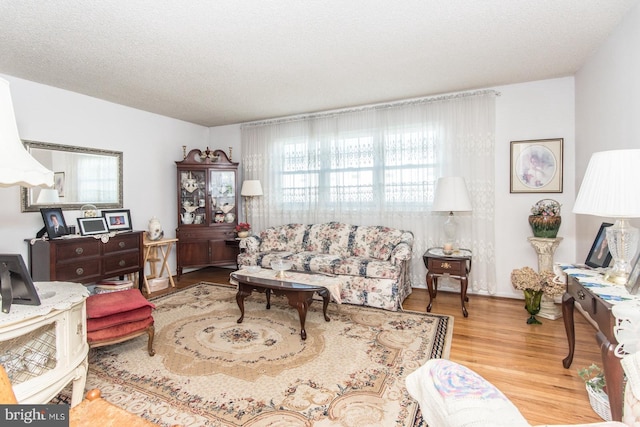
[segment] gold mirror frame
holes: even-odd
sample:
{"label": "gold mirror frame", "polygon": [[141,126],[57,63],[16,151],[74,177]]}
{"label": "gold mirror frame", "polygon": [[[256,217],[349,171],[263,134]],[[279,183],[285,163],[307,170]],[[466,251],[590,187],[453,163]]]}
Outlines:
{"label": "gold mirror frame", "polygon": [[[71,146],[40,142],[36,141],[23,140],[24,147],[33,155],[33,150],[45,150],[56,152],[87,154],[98,156],[102,156],[115,157],[117,166],[117,193],[116,200],[106,202],[67,200],[62,200],[57,203],[37,204],[34,198],[38,193],[38,189],[32,189],[21,186],[21,212],[39,212],[41,208],[60,208],[66,210],[79,210],[83,205],[92,204],[98,209],[115,209],[123,207],[123,153],[117,151]],[[60,170],[59,165],[53,173],[69,173],[65,170]],[[43,164],[46,168],[51,168],[51,165]]]}

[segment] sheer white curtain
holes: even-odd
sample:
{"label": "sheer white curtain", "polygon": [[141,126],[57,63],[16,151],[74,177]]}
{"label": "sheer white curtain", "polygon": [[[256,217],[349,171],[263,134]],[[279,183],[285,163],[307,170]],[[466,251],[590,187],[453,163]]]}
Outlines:
{"label": "sheer white curtain", "polygon": [[243,179],[260,179],[265,195],[251,199],[248,221],[256,231],[275,225],[290,223],[312,223],[338,221],[359,225],[383,225],[413,231],[415,238],[411,275],[413,286],[425,286],[425,267],[421,256],[429,247],[441,245],[445,215],[430,211],[437,179],[442,176],[455,175],[465,177],[473,203],[473,212],[467,215],[458,215],[460,246],[473,250],[473,266],[470,279],[472,289],[495,293],[494,236],[493,214],[494,200],[494,167],[495,91],[482,91],[303,116],[249,123],[242,126],[242,157]]}

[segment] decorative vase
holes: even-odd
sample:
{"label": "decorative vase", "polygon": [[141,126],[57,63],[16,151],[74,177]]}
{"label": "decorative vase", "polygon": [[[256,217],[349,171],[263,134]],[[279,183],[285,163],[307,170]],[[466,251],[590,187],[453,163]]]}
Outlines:
{"label": "decorative vase", "polygon": [[238,231],[237,234],[238,238],[245,238],[249,237],[249,231]]}
{"label": "decorative vase", "polygon": [[556,238],[559,229],[561,224],[561,216],[537,215],[530,215],[528,220],[533,232],[534,237],[545,238]]}
{"label": "decorative vase", "polygon": [[539,313],[540,310],[541,300],[543,293],[542,289],[537,291],[529,289],[523,290],[525,298],[525,308],[530,315],[530,316],[527,320],[527,324],[541,324],[541,322],[536,319],[535,315]]}

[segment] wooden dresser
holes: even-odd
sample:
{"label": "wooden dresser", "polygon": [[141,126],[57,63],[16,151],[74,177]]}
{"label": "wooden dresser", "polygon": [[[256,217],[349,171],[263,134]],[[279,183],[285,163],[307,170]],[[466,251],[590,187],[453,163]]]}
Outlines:
{"label": "wooden dresser", "polygon": [[90,236],[48,240],[37,240],[29,244],[29,268],[34,281],[60,281],[85,283],[93,283],[105,279],[138,272],[138,287],[144,275],[143,250],[143,231],[134,231],[117,234],[105,242]]}

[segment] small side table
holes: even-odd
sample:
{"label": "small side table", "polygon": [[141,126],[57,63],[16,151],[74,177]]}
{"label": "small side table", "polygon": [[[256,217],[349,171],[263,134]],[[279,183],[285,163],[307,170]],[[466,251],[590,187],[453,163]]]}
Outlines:
{"label": "small side table", "polygon": [[240,269],[240,265],[238,264],[237,257],[238,254],[243,251],[240,247],[240,242],[241,238],[235,238],[233,239],[226,239],[225,241],[225,245],[228,246],[232,247],[237,251],[236,256],[236,264],[238,269]]}
{"label": "small side table", "polygon": [[[143,243],[144,247],[144,266],[148,261],[150,269],[150,275],[144,275],[144,284],[147,294],[151,293],[148,280],[151,279],[163,277],[166,271],[168,278],[171,287],[176,287],[168,264],[168,258],[171,252],[174,243],[179,240],[176,238],[168,238],[153,241],[145,239]],[[157,263],[161,263],[160,271],[157,270]]]}
{"label": "small side table", "polygon": [[472,258],[472,252],[467,249],[460,249],[449,255],[445,255],[441,247],[428,249],[423,255],[423,260],[428,271],[426,277],[426,281],[430,298],[426,311],[430,313],[432,306],[432,301],[436,298],[437,292],[437,278],[444,275],[448,275],[453,278],[461,280],[461,303],[463,316],[468,318],[468,313],[464,303],[468,301],[467,293],[468,281],[468,275],[471,270]]}

